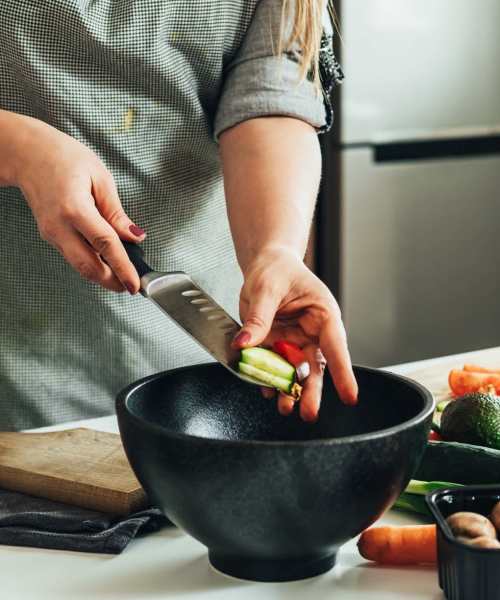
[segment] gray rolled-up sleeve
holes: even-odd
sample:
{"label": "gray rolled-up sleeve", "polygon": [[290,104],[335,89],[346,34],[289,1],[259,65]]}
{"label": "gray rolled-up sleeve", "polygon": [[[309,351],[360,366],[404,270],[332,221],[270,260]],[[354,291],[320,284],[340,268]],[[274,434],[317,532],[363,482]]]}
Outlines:
{"label": "gray rolled-up sleeve", "polygon": [[278,55],[282,6],[282,0],[260,0],[253,19],[238,53],[226,69],[224,83],[215,117],[214,134],[216,140],[224,130],[249,119],[266,116],[285,116],[298,118],[319,129],[325,126],[326,112],[324,97],[311,80],[307,78],[301,79],[299,63],[293,53],[285,53]]}

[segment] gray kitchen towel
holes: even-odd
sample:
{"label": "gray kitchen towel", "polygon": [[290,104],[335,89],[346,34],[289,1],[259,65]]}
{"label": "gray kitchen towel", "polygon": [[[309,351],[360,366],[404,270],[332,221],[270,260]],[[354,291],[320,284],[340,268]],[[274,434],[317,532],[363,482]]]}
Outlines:
{"label": "gray kitchen towel", "polygon": [[158,530],[171,523],[159,509],[152,507],[125,517],[115,517],[99,512],[5,490],[0,490],[0,544],[97,553],[120,554],[132,539]]}

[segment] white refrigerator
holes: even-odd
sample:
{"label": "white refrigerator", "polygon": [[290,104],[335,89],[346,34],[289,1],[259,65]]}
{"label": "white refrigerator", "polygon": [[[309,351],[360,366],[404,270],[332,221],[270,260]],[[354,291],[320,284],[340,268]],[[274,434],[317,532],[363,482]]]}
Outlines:
{"label": "white refrigerator", "polygon": [[318,213],[318,271],[340,301],[354,363],[378,366],[500,345],[500,0],[343,0],[338,6],[342,28],[338,54],[346,79],[334,92],[336,119],[334,131],[323,139],[324,173]]}

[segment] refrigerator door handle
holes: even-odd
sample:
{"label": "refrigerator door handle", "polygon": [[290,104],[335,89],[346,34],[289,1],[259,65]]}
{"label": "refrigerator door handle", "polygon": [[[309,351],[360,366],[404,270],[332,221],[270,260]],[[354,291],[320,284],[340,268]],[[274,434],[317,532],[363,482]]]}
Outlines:
{"label": "refrigerator door handle", "polygon": [[426,135],[419,134],[414,136],[408,136],[403,139],[390,138],[374,140],[371,144],[374,162],[379,163],[402,161],[429,160],[444,158],[483,156],[500,154],[500,128],[486,130],[478,129],[433,131]]}

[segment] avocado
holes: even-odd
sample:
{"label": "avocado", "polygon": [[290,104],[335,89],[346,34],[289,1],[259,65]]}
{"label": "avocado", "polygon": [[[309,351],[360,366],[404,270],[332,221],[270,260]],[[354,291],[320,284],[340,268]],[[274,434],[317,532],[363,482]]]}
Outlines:
{"label": "avocado", "polygon": [[444,440],[484,446],[500,450],[500,397],[489,393],[476,392],[462,396],[451,402],[446,406],[441,416],[440,427],[440,433]]}

